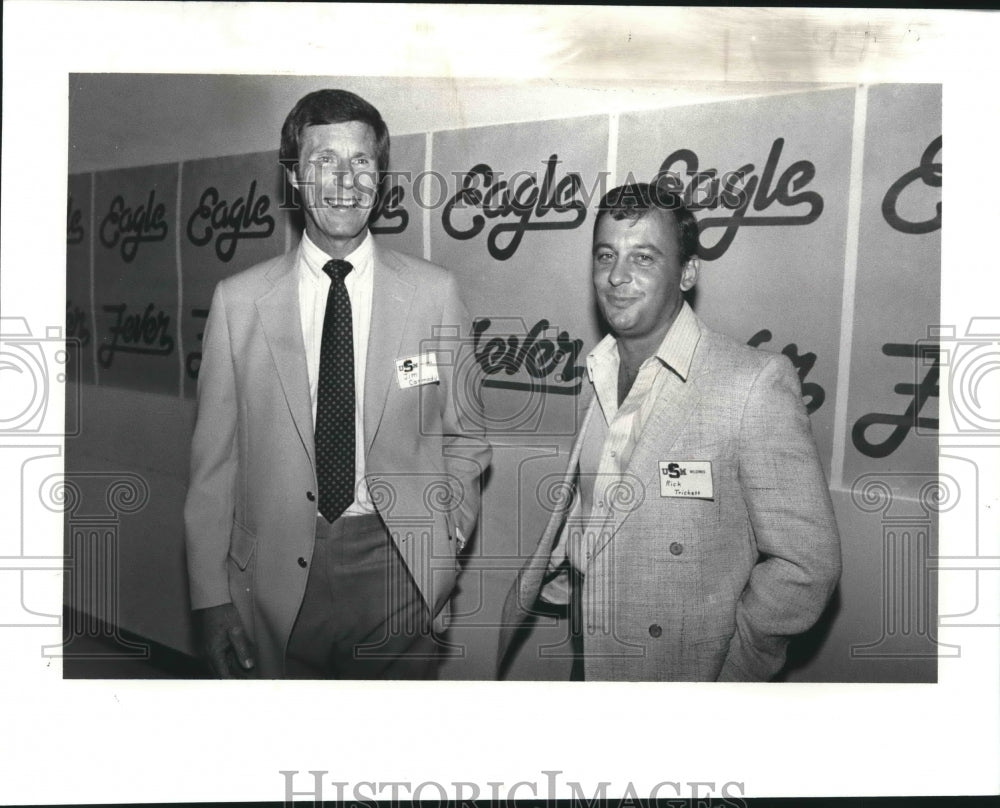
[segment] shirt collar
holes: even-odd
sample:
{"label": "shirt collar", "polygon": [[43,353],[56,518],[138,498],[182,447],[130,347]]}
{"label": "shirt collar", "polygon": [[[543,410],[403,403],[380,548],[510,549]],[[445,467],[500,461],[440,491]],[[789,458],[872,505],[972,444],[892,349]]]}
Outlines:
{"label": "shirt collar", "polygon": [[[318,280],[327,280],[327,276],[323,271],[323,267],[332,258],[316,245],[304,230],[299,248],[301,260],[306,272]],[[351,273],[359,275],[366,273],[373,262],[374,246],[374,239],[369,229],[360,245],[343,259],[350,262],[354,268]]]}
{"label": "shirt collar", "polygon": [[[700,330],[697,317],[685,300],[675,319],[654,355],[661,362],[676,373],[682,380],[687,381],[693,356],[700,337]],[[595,367],[599,364],[610,362],[617,366],[619,359],[617,349],[617,342],[613,335],[607,334],[587,356],[588,377],[593,383]]]}

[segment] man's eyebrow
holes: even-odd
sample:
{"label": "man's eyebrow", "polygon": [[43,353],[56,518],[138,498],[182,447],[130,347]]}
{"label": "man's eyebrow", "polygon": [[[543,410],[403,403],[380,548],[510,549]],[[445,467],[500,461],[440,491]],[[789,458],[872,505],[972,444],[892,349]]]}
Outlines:
{"label": "man's eyebrow", "polygon": [[595,251],[599,248],[603,248],[611,250],[615,249],[611,245],[606,242],[596,242],[593,246],[592,251]]}
{"label": "man's eyebrow", "polygon": [[667,254],[655,244],[651,243],[642,243],[631,246],[633,250],[642,250],[654,252],[660,255],[663,255]]}
{"label": "man's eyebrow", "polygon": [[[325,145],[314,150],[315,153],[323,153],[330,152],[335,153],[339,150],[337,146]],[[375,152],[364,148],[355,151],[352,156],[366,155],[370,156]]]}

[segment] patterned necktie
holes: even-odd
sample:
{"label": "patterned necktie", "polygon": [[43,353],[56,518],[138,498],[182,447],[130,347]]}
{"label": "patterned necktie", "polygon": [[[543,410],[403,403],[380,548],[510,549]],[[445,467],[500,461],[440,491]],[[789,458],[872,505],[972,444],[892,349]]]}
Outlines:
{"label": "patterned necktie", "polygon": [[349,262],[334,259],[324,265],[323,270],[331,279],[324,318],[319,371],[315,433],[315,451],[319,494],[318,511],[328,521],[333,523],[354,500],[355,472],[355,400],[352,308],[344,280],[353,267]]}

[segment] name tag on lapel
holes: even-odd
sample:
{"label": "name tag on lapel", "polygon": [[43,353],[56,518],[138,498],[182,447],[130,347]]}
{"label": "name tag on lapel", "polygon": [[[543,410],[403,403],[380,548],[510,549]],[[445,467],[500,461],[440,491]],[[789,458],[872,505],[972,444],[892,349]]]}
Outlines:
{"label": "name tag on lapel", "polygon": [[714,497],[711,461],[659,461],[660,496],[665,497],[710,499]]}
{"label": "name tag on lapel", "polygon": [[436,353],[430,352],[410,357],[397,359],[395,363],[398,387],[404,389],[439,381]]}

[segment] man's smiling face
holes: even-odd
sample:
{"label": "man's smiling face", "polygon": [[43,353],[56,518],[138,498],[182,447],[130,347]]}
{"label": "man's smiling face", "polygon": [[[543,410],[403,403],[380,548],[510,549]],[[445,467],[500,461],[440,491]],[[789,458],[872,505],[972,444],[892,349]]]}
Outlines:
{"label": "man's smiling face", "polygon": [[343,258],[363,241],[375,201],[378,177],[375,136],[369,124],[358,121],[313,125],[303,128],[299,144],[299,160],[292,181],[300,191],[307,214],[306,231],[315,244],[333,257]]}
{"label": "man's smiling face", "polygon": [[593,280],[600,310],[616,337],[628,339],[662,339],[680,308],[682,301],[682,292],[692,288],[696,279],[696,265],[693,260],[681,265],[677,228],[669,211],[654,209],[637,218],[616,219],[609,214],[603,216],[595,232],[593,251]]}

